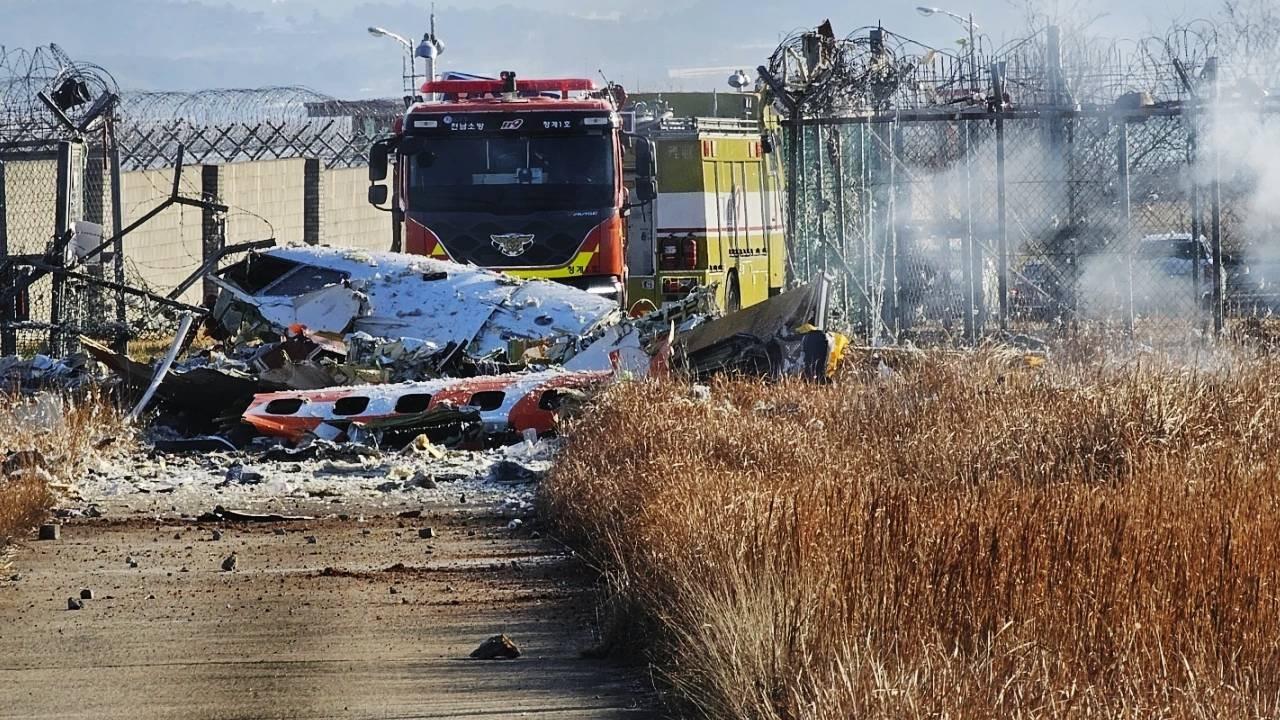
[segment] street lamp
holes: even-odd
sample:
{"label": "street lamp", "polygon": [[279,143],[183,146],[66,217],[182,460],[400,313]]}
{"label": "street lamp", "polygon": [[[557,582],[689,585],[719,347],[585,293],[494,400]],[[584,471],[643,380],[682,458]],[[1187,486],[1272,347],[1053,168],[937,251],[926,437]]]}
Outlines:
{"label": "street lamp", "polygon": [[978,77],[976,63],[975,30],[979,27],[974,23],[972,13],[965,17],[938,7],[916,6],[917,12],[926,17],[942,14],[968,27],[969,61],[971,77],[971,90],[977,91]]}
{"label": "street lamp", "polygon": [[410,41],[398,34],[381,27],[371,26],[367,30],[370,35],[376,37],[386,37],[397,41],[404,49],[406,54],[402,61],[402,78],[407,84],[406,90],[410,96],[415,95],[417,91],[416,84],[416,70],[413,57],[414,48]]}

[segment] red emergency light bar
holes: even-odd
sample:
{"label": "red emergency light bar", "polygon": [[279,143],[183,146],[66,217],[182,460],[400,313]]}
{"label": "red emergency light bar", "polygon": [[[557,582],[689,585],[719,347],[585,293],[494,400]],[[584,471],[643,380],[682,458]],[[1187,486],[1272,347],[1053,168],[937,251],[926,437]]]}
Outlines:
{"label": "red emergency light bar", "polygon": [[[424,93],[480,95],[489,94],[497,95],[506,91],[507,85],[503,80],[436,80],[424,83],[420,89]],[[562,78],[558,79],[535,79],[531,80],[515,79],[517,93],[558,92],[565,96],[572,91],[592,91],[597,89],[593,80],[579,78]]]}

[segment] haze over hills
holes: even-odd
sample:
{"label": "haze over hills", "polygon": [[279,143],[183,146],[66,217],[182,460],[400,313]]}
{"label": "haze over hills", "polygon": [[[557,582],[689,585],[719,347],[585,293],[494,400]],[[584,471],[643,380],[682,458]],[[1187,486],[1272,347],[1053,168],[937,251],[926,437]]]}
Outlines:
{"label": "haze over hills", "polygon": [[[94,61],[109,69],[124,88],[183,89],[300,84],[340,97],[389,96],[400,92],[399,46],[391,39],[370,37],[364,28],[377,24],[416,40],[427,27],[430,2],[345,2],[333,0],[0,0],[0,45],[26,48],[55,41],[76,58]],[[830,16],[839,35],[876,22],[935,46],[951,45],[965,33],[963,27],[943,17],[922,18],[914,10],[915,0],[865,5],[796,0],[784,3],[759,0],[678,0],[642,6],[617,0],[473,0],[465,3],[437,2],[439,30],[447,45],[442,68],[489,73],[513,68],[523,75],[596,75],[598,69],[630,88],[643,90],[724,89],[728,66],[750,69],[766,58],[781,37],[793,29],[811,26]],[[1188,0],[1118,0],[1105,5],[1098,0],[1065,1],[1090,16],[1106,13],[1095,25],[1102,32],[1133,35],[1199,14],[1187,11]],[[1020,34],[1024,0],[971,0],[947,6],[948,10],[973,13],[982,30],[997,42]]]}

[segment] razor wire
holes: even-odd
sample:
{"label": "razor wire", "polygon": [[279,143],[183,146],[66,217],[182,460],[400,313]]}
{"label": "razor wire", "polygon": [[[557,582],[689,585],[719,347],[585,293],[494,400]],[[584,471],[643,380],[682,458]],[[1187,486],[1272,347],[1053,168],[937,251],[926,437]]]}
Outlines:
{"label": "razor wire", "polygon": [[119,141],[126,170],[172,167],[181,146],[186,161],[196,164],[216,164],[290,158],[318,158],[329,168],[365,165],[371,142],[391,131],[393,122],[404,112],[403,100],[341,101],[307,88],[290,86],[253,89],[221,89],[192,92],[127,92],[121,98]]}
{"label": "razor wire", "polygon": [[99,110],[93,101],[106,99],[118,93],[117,84],[109,72],[95,64],[73,60],[56,43],[31,49],[0,47],[0,148],[8,146],[39,147],[71,137],[74,133],[50,111],[41,95],[58,106],[71,125],[76,126],[90,114]]}

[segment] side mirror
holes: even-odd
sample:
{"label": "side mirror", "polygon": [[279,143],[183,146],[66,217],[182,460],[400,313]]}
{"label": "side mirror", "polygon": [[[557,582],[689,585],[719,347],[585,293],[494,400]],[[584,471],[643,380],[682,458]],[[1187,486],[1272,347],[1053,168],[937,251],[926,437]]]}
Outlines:
{"label": "side mirror", "polygon": [[635,143],[636,161],[636,174],[638,178],[653,178],[657,175],[656,162],[656,153],[655,146],[652,140],[647,138],[637,138]]}
{"label": "side mirror", "polygon": [[375,184],[368,187],[368,202],[373,205],[378,206],[384,205],[387,201],[388,197],[388,187],[385,185]]}
{"label": "side mirror", "polygon": [[657,195],[657,183],[654,177],[650,176],[648,177],[638,177],[635,184],[636,190],[636,194],[641,203],[649,203],[656,199]]}
{"label": "side mirror", "polygon": [[390,147],[388,140],[381,140],[374,143],[370,148],[369,163],[369,180],[376,183],[386,178],[388,171],[388,159]]}

